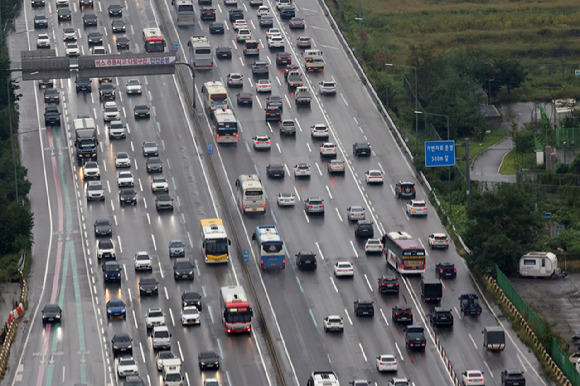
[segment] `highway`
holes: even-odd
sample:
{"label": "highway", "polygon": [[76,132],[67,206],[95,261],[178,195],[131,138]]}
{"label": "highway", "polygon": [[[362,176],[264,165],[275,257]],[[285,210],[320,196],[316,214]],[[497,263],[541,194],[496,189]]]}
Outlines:
{"label": "highway", "polygon": [[[456,372],[477,368],[486,372],[486,384],[499,385],[503,368],[523,368],[531,385],[552,384],[542,376],[539,364],[509,329],[506,352],[494,355],[483,350],[482,327],[498,324],[497,307],[484,304],[484,312],[478,319],[464,318],[458,313],[458,295],[477,291],[466,267],[454,250],[428,252],[427,269],[432,270],[438,261],[454,261],[459,277],[445,283],[442,305],[454,309],[455,323],[452,330],[433,329],[426,318],[431,308],[420,301],[419,278],[403,278],[400,296],[377,294],[376,278],[388,271],[383,255],[365,256],[362,242],[355,240],[353,226],[346,220],[346,207],[364,205],[374,222],[375,234],[398,230],[407,231],[427,246],[427,234],[444,229],[433,208],[426,219],[409,219],[404,210],[404,201],[395,199],[393,187],[398,179],[414,180],[412,170],[353,68],[318,3],[296,1],[298,14],[306,18],[306,31],[294,33],[275,11],[275,27],[281,27],[294,63],[300,63],[301,54],[294,44],[297,35],[309,35],[324,54],[327,65],[323,73],[306,75],[314,92],[320,80],[333,78],[339,83],[337,97],[315,95],[311,107],[297,109],[285,85],[284,76],[266,46],[265,31],[259,29],[255,9],[242,5],[253,34],[260,39],[261,59],[269,60],[273,93],[285,99],[283,119],[295,119],[299,128],[296,138],[280,138],[277,125],[264,123],[265,95],[256,96],[250,67],[234,37],[224,4],[215,0],[217,18],[228,26],[224,35],[209,35],[207,22],[197,22],[192,34],[209,36],[212,46],[227,45],[234,49],[233,60],[216,60],[214,70],[196,73],[198,107],[201,103],[199,90],[204,81],[224,80],[230,71],[244,74],[244,89],[255,95],[253,108],[238,108],[233,99],[238,90],[230,89],[234,110],[243,130],[237,146],[218,146],[202,108],[192,120],[182,96],[184,91],[172,76],[142,77],[144,89],[141,96],[127,96],[124,92],[125,78],[116,78],[117,100],[130,131],[126,140],[108,140],[104,126],[95,78],[92,94],[76,94],[74,79],[55,82],[61,92],[64,126],[40,131],[37,139],[22,142],[24,160],[34,185],[45,184],[46,200],[36,188],[35,218],[51,232],[35,228],[38,256],[46,257],[46,278],[31,290],[33,319],[12,377],[13,385],[90,384],[118,384],[110,341],[114,334],[125,331],[132,336],[141,376],[151,385],[161,384],[143,318],[149,306],[162,306],[172,333],[172,350],[183,358],[187,385],[199,384],[204,377],[196,366],[197,352],[214,349],[222,358],[222,368],[216,373],[223,385],[275,384],[275,374],[259,328],[250,337],[227,336],[219,317],[218,287],[235,283],[247,286],[242,278],[239,255],[223,266],[206,266],[200,253],[199,219],[222,215],[226,210],[233,216],[241,248],[251,250],[250,271],[283,362],[285,377],[290,384],[305,384],[312,371],[333,369],[342,382],[363,378],[383,385],[394,375],[377,373],[374,357],[391,352],[399,358],[398,377],[408,377],[416,385],[452,384],[434,340],[436,333]],[[87,112],[99,120],[101,180],[107,187],[105,203],[86,203],[81,172],[72,157],[72,119]],[[132,53],[143,52],[141,29],[163,23],[180,47],[179,55],[188,59],[186,42],[193,30],[174,27],[170,2],[161,2],[161,14],[132,3],[124,3],[124,17]],[[161,146],[164,171],[177,206],[173,214],[157,215],[140,146],[144,140],[154,140]],[[288,252],[285,271],[260,273],[250,238],[255,225],[274,224],[281,230]],[[124,272],[121,286],[105,284],[95,254],[94,220],[108,217],[113,223],[113,237]],[[242,216],[236,206],[233,184],[238,175],[258,172],[269,196],[267,215]],[[417,323],[428,328],[426,352],[407,351],[402,327],[391,323],[391,308],[400,302],[413,306]],[[36,32],[32,26],[33,14],[49,14],[49,29],[59,55],[64,55],[62,28],[58,28],[54,3],[33,11],[27,2],[17,27],[29,32],[12,38],[34,50]],[[310,139],[309,126],[325,122],[331,129],[331,141],[339,145],[339,158],[347,162],[346,176],[329,176],[319,154],[320,142]],[[114,155],[121,150],[131,154],[138,195],[137,207],[119,207]],[[86,31],[103,31],[108,52],[116,52],[106,8],[114,0],[95,3],[100,26],[84,29],[77,3],[71,3],[73,25],[81,35],[82,51],[87,55]],[[174,282],[166,244],[176,238],[186,242],[186,254],[196,265],[194,282]],[[152,274],[133,272],[133,253],[144,249],[154,256],[153,276],[161,283],[158,298],[139,298],[138,279]],[[184,328],[179,323],[180,293],[193,288],[204,295],[201,327]],[[274,195],[282,191],[294,191],[299,199],[320,195],[325,201],[326,216],[305,216],[301,200],[294,208],[277,208]],[[42,94],[31,81],[23,84],[22,106],[35,106],[35,114],[21,114],[21,127],[44,128]],[[52,301],[62,304],[65,319],[60,327],[42,326],[38,309]],[[105,302],[119,296],[128,304],[127,321],[106,321]],[[200,146],[193,128],[200,121],[205,140],[214,144],[213,162],[218,172],[218,181],[208,180],[207,149]],[[318,270],[300,273],[294,265],[294,255],[302,249],[318,253]],[[324,334],[321,319],[330,314],[340,314],[345,320],[345,334]],[[365,320],[353,314],[353,300],[373,299],[376,316]],[[354,279],[335,279],[332,267],[337,260],[349,260],[356,266]],[[274,144],[270,152],[254,152],[250,138],[258,134],[269,134]],[[282,162],[288,167],[284,180],[269,180],[264,172],[268,164]],[[298,162],[308,162],[315,171],[310,179],[294,180],[291,167]],[[371,168],[385,171],[384,186],[366,186],[363,173]],[[354,159],[351,145],[359,140],[373,144],[371,158]],[[151,103],[152,120],[134,121],[132,111],[136,104]],[[229,205],[221,208],[215,195],[217,183],[225,194]],[[502,316],[499,320],[507,330],[509,326]]]}

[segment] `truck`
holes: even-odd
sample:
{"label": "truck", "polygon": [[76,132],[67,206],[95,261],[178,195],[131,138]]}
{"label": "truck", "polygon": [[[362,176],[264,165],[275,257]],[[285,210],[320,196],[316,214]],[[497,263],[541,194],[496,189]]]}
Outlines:
{"label": "truck", "polygon": [[421,299],[426,302],[431,302],[440,303],[442,296],[442,289],[443,291],[442,285],[439,279],[427,278],[423,276],[421,279]]}
{"label": "truck", "polygon": [[306,49],[303,54],[304,58],[304,62],[306,70],[310,72],[317,71],[323,71],[325,66],[325,61],[323,57],[323,52],[317,49]]}
{"label": "truck", "polygon": [[295,96],[295,101],[296,105],[304,105],[309,107],[311,102],[312,96],[310,92],[307,87],[299,87],[296,89]]}
{"label": "truck", "polygon": [[503,329],[499,326],[490,326],[486,327],[482,330],[483,338],[483,346],[489,351],[503,351],[505,348],[505,333]]}
{"label": "truck", "polygon": [[300,72],[296,70],[290,70],[286,79],[288,86],[289,89],[295,89],[295,88],[303,86],[303,81],[302,76]]}
{"label": "truck", "polygon": [[475,294],[463,294],[459,297],[460,303],[460,308],[461,312],[465,315],[471,315],[478,316],[482,313],[482,308],[478,300],[478,296]]}
{"label": "truck", "polygon": [[75,132],[75,144],[77,160],[79,165],[82,165],[84,161],[90,160],[97,161],[97,148],[98,144],[96,123],[94,119],[86,116],[83,116],[73,120],[73,125]]}

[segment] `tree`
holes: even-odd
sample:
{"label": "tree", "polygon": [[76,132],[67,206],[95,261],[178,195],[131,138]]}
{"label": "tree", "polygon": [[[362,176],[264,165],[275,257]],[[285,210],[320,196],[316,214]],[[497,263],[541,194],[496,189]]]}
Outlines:
{"label": "tree", "polygon": [[518,88],[525,80],[528,72],[521,67],[520,63],[503,59],[494,62],[494,71],[495,73],[493,77],[495,85],[494,86],[499,88],[503,86],[507,88],[508,95],[510,94],[512,89]]}

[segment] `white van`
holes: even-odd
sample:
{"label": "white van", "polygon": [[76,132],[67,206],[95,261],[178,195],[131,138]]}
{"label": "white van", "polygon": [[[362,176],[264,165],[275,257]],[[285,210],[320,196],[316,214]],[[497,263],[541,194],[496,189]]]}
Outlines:
{"label": "white van", "polygon": [[528,277],[549,277],[558,273],[559,273],[557,258],[552,252],[530,252],[521,257],[519,264],[519,272],[521,276]]}
{"label": "white van", "polygon": [[163,368],[163,385],[168,386],[183,386],[183,376],[181,375],[180,368],[182,366],[174,366],[166,363]]}

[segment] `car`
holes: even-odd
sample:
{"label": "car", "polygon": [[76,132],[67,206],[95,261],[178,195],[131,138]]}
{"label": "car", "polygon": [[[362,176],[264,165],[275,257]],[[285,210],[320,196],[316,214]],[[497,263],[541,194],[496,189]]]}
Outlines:
{"label": "car", "polygon": [[89,78],[78,78],[75,80],[76,92],[80,92],[91,93],[92,89],[92,80]]}
{"label": "car", "polygon": [[485,381],[484,374],[482,371],[478,370],[468,370],[461,373],[462,386],[476,386],[485,385]]}
{"label": "car", "polygon": [[290,19],[289,24],[289,28],[292,29],[304,29],[305,27],[305,22],[304,18],[300,17],[294,17]]}
{"label": "car", "polygon": [[412,383],[406,378],[394,378],[390,380],[387,386],[412,386]]}
{"label": "car", "polygon": [[441,262],[437,263],[435,268],[436,274],[440,278],[452,279],[456,278],[457,272],[454,263],[448,262]]}
{"label": "car", "polygon": [[61,307],[57,304],[53,303],[49,303],[44,306],[41,312],[42,314],[42,321],[43,325],[50,323],[62,323],[62,311]]}
{"label": "car", "polygon": [[397,199],[402,198],[406,198],[415,199],[416,195],[415,184],[411,182],[399,181],[396,183],[395,190],[395,194]]}
{"label": "car", "polygon": [[33,9],[36,8],[41,8],[45,7],[45,1],[43,0],[31,0],[31,6]]}
{"label": "car", "polygon": [[216,21],[216,12],[214,8],[208,7],[202,7],[204,8],[200,8],[200,19],[203,20]]}
{"label": "car", "polygon": [[45,107],[44,117],[46,126],[53,125],[60,125],[60,118],[61,114],[58,106],[54,105],[49,105]]}
{"label": "car", "polygon": [[116,253],[114,244],[111,239],[107,238],[108,239],[101,239],[97,241],[97,245],[96,254],[98,260],[105,259],[116,259]]}
{"label": "car", "polygon": [[218,354],[212,351],[205,351],[207,352],[202,352],[198,354],[198,362],[200,370],[204,370],[210,368],[217,370],[219,369],[219,358]]}
{"label": "car", "polygon": [[163,170],[163,164],[160,158],[158,157],[148,157],[146,163],[147,173],[161,173]]}
{"label": "car", "polygon": [[347,217],[349,221],[353,221],[364,220],[365,218],[365,208],[361,206],[352,206],[348,208],[347,209]]}
{"label": "car", "polygon": [[113,84],[108,82],[104,83],[99,84],[99,93],[100,101],[108,101],[106,100],[114,101],[115,99],[115,88]]}
{"label": "car", "polygon": [[290,54],[286,52],[283,52],[276,55],[276,64],[279,65],[286,65],[291,63],[291,56]]}
{"label": "car", "polygon": [[202,306],[202,297],[198,292],[192,291],[186,291],[182,293],[181,298],[181,307],[194,306],[201,312],[203,307]]}
{"label": "car", "polygon": [[109,122],[113,120],[119,120],[120,118],[120,112],[115,101],[109,101],[105,103],[103,109],[103,117],[105,122]]}
{"label": "car", "polygon": [[241,29],[248,29],[248,24],[246,20],[242,19],[238,19],[233,22],[233,30],[236,31],[240,30]]}
{"label": "car", "polygon": [[266,122],[271,121],[281,121],[281,111],[279,108],[275,107],[265,108],[265,118]]}
{"label": "car", "polygon": [[322,95],[336,95],[337,91],[336,82],[334,81],[323,80],[323,81],[319,83],[319,94]]}
{"label": "car", "polygon": [[56,4],[57,8],[65,7],[69,7],[70,3],[69,4],[69,0],[56,0]]}
{"label": "car", "polygon": [[223,0],[225,6],[237,6],[238,4],[238,0]]}
{"label": "car", "polygon": [[128,355],[132,355],[133,352],[132,347],[132,339],[129,335],[125,333],[116,334],[112,337],[111,341],[112,345],[113,357],[115,357],[119,354]]}
{"label": "car", "polygon": [[49,88],[44,91],[44,103],[51,104],[49,103],[54,103],[59,104],[60,102],[60,96],[59,91],[53,88]]}
{"label": "car", "polygon": [[89,7],[93,8],[93,0],[79,0],[79,7],[80,7],[82,11],[84,7]]}
{"label": "car", "polygon": [[[220,386],[219,380],[215,378],[206,378],[204,381],[203,386]],[[256,0],[252,0],[249,2],[254,1]]]}
{"label": "car", "polygon": [[339,386],[340,384],[337,376],[335,372],[331,371],[315,371],[311,373],[311,374],[307,382],[307,386]]}
{"label": "car", "polygon": [[177,361],[181,362],[181,360],[172,352],[168,350],[160,350],[162,351],[158,351],[155,357],[155,361],[158,371],[163,371],[166,362],[177,362]]}
{"label": "car", "polygon": [[107,219],[97,219],[94,224],[94,230],[95,236],[99,237],[100,236],[111,236],[112,234],[112,229],[110,221]]}
{"label": "car", "polygon": [[198,0],[198,5],[207,5],[211,6],[212,4],[212,0]]}
{"label": "car", "polygon": [[151,189],[153,193],[160,192],[168,192],[169,190],[169,186],[167,181],[165,177],[161,176],[156,176],[151,179]]}
{"label": "car", "polygon": [[68,43],[65,48],[65,52],[66,56],[73,57],[79,56],[80,54],[80,49],[78,44],[76,43]]}
{"label": "car", "polygon": [[383,245],[381,241],[381,239],[377,239],[371,238],[366,241],[365,246],[365,253],[382,253],[383,251]]}
{"label": "car", "polygon": [[317,270],[317,263],[316,254],[310,251],[301,251],[296,255],[296,265],[299,270]]}
{"label": "car", "polygon": [[425,201],[423,200],[411,200],[406,203],[406,212],[410,217],[413,216],[427,216],[428,214],[428,209]]}
{"label": "car", "polygon": [[84,14],[83,17],[83,23],[84,27],[95,26],[97,26],[97,15],[95,14]]}
{"label": "car", "polygon": [[241,92],[243,93],[239,93],[236,95],[237,105],[240,106],[250,106],[250,108],[253,104],[253,97],[251,93],[247,92]]}
{"label": "car", "polygon": [[139,119],[149,119],[150,117],[150,110],[149,106],[145,105],[135,105],[134,110],[134,116],[136,120]]}
{"label": "car", "polygon": [[108,6],[108,13],[110,17],[122,17],[122,6],[118,4],[112,4]]}
{"label": "car", "polygon": [[67,21],[71,21],[72,17],[72,13],[69,8],[59,8],[57,11],[57,18],[58,22]]}
{"label": "car", "polygon": [[46,16],[44,15],[36,15],[34,18],[34,29],[44,29],[48,28],[48,20]]}
{"label": "car", "polygon": [[370,157],[371,155],[371,147],[369,143],[358,142],[353,144],[353,153],[355,157],[362,156],[366,156]]}
{"label": "car", "polygon": [[63,41],[67,42],[68,41],[77,41],[77,37],[76,30],[72,27],[66,27],[64,28],[63,29]]}
{"label": "car", "polygon": [[301,36],[296,39],[296,44],[298,49],[299,48],[310,49],[312,46],[312,42],[310,37],[305,36]]}
{"label": "car", "polygon": [[406,326],[405,333],[405,337],[406,347],[409,349],[416,350],[416,349],[425,351],[426,346],[426,342],[425,331],[424,327],[416,325]]}
{"label": "car", "polygon": [[125,86],[126,88],[126,93],[129,95],[141,95],[142,93],[142,86],[141,82],[137,79],[128,79]]}
{"label": "car", "polygon": [[253,146],[255,150],[270,150],[271,148],[271,142],[270,137],[262,135],[258,135],[260,136],[255,136],[252,138]]}
{"label": "car", "polygon": [[220,46],[216,48],[216,57],[219,59],[231,59],[232,57],[232,51],[230,47],[228,47]]}
{"label": "car", "polygon": [[236,39],[238,43],[242,43],[248,40],[251,40],[252,36],[250,30],[246,28],[239,28],[236,35]]}
{"label": "car", "polygon": [[185,246],[181,240],[171,240],[169,243],[169,257],[184,257],[185,255]]}
{"label": "car", "polygon": [[107,319],[109,320],[116,317],[126,319],[126,306],[122,299],[110,299],[106,304],[107,315]]}
{"label": "car", "polygon": [[130,40],[125,36],[120,36],[116,38],[116,46],[118,50],[129,49]]}
{"label": "car", "polygon": [[274,36],[269,37],[267,41],[268,47],[270,50],[277,49],[284,50],[284,39],[283,37],[278,35],[274,35]]}
{"label": "car", "polygon": [[355,237],[360,238],[366,239],[373,238],[374,236],[373,222],[368,220],[358,220],[355,226]]}
{"label": "car", "polygon": [[262,29],[263,28],[273,27],[274,23],[274,17],[271,15],[263,15],[259,17],[259,25]]}
{"label": "car", "polygon": [[268,63],[264,61],[257,61],[251,64],[252,75],[255,76],[268,76]]}
{"label": "car", "polygon": [[383,184],[384,180],[383,172],[379,170],[369,170],[365,172],[365,182],[368,184]]}
{"label": "car", "polygon": [[448,249],[449,247],[449,239],[447,235],[443,233],[433,233],[428,236],[428,243],[431,249],[440,248],[444,249]]}
{"label": "car", "polygon": [[173,211],[174,207],[173,201],[174,201],[169,194],[165,193],[162,194],[158,195],[157,194],[155,201],[155,205],[158,212],[167,210],[168,211]]}
{"label": "car", "polygon": [[280,130],[280,134],[282,135],[291,136],[295,136],[296,134],[296,124],[294,120],[283,120],[281,123]]}
{"label": "car", "polygon": [[267,6],[262,6],[264,5],[260,6],[259,6],[257,10],[257,16],[259,17],[263,15],[270,15],[271,13],[270,8]]}
{"label": "car", "polygon": [[147,312],[146,315],[145,322],[146,320],[146,328],[149,329],[154,328],[152,327],[158,326],[165,325],[166,323],[165,315],[160,307],[150,307]]}
{"label": "car", "polygon": [[85,184],[86,195],[87,201],[104,201],[105,198],[104,193],[104,189],[102,184],[101,181],[87,181],[86,186]]}
{"label": "car", "polygon": [[263,0],[250,0],[249,2],[251,7],[259,6],[263,5]]}
{"label": "car", "polygon": [[268,164],[266,168],[267,177],[270,178],[283,178],[285,174],[285,168],[283,164]]}
{"label": "car", "polygon": [[330,142],[326,142],[321,145],[320,149],[320,153],[321,157],[336,157],[337,153],[337,148],[335,144]]}
{"label": "car", "polygon": [[152,269],[152,262],[151,258],[147,252],[143,251],[140,251],[135,254],[134,259],[134,267],[135,271],[145,271],[143,270],[151,271]]}
{"label": "car", "polygon": [[51,43],[50,42],[50,38],[48,34],[40,34],[37,36],[36,43],[36,47],[39,48],[50,48]]}
{"label": "car", "polygon": [[268,79],[261,79],[256,82],[256,92],[259,93],[270,93],[272,90],[272,84],[270,80]]}
{"label": "car", "polygon": [[335,277],[344,277],[342,276],[354,277],[354,268],[353,264],[347,261],[340,261],[336,263],[335,263],[333,267]]}
{"label": "car", "polygon": [[324,124],[316,124],[312,126],[311,127],[311,138],[315,139],[322,139],[329,138],[329,131],[328,127]]}
{"label": "car", "polygon": [[429,316],[430,322],[433,326],[452,326],[454,321],[454,320],[451,308],[438,307],[434,307],[434,308]]}
{"label": "car", "polygon": [[168,329],[166,325],[160,326],[154,326],[151,332],[151,338],[153,349],[169,349],[171,346],[171,334]]}
{"label": "car", "polygon": [[133,188],[127,187],[126,188],[122,188],[119,192],[119,200],[120,206],[127,205],[131,205],[136,206],[137,204],[137,193]]}
{"label": "car", "polygon": [[364,300],[358,299],[354,301],[354,312],[355,316],[359,317],[360,316],[364,316],[373,317],[374,315],[374,302],[370,300]]}
{"label": "car", "polygon": [[525,386],[526,384],[524,373],[522,370],[514,369],[506,369],[501,372],[501,386]]}
{"label": "car", "polygon": [[276,107],[280,109],[281,110],[283,110],[283,100],[281,97],[277,96],[270,96],[266,98],[266,108],[272,107]]}
{"label": "car", "polygon": [[385,293],[392,293],[399,294],[399,285],[397,277],[392,275],[384,275],[378,278],[378,292],[382,294]]}
{"label": "car", "polygon": [[323,216],[324,216],[324,200],[318,197],[310,197],[304,200],[304,209],[306,214],[319,214]]}
{"label": "car", "polygon": [[398,370],[398,366],[397,361],[395,355],[391,354],[383,354],[376,357],[376,366],[378,371],[381,372],[392,371],[396,372]]}
{"label": "car", "polygon": [[323,327],[325,332],[337,332],[341,333],[344,332],[344,325],[343,318],[337,315],[328,315],[330,316],[326,316],[323,320]]}
{"label": "car", "polygon": [[298,71],[300,70],[299,66],[298,66],[294,64],[287,64],[284,70],[284,75],[286,82],[291,71]]}
{"label": "car", "polygon": [[125,187],[133,187],[134,185],[134,178],[131,172],[129,171],[122,171],[117,174],[117,183],[118,187],[122,188]]}
{"label": "car", "polygon": [[287,7],[282,8],[279,10],[279,14],[281,19],[291,19],[295,17],[296,16],[295,9],[294,7],[289,6]]}
{"label": "car", "polygon": [[209,30],[210,34],[224,34],[224,26],[223,22],[220,21],[220,22],[215,21],[209,24]]}
{"label": "car", "polygon": [[103,276],[105,283],[110,282],[118,282],[120,285],[122,278],[121,273],[123,269],[121,265],[117,261],[113,260],[111,261],[105,261],[102,265]]}
{"label": "car", "polygon": [[305,177],[310,178],[312,172],[311,171],[310,165],[306,163],[299,163],[295,165],[294,166],[294,176],[297,177]]}
{"label": "car", "polygon": [[243,76],[239,73],[231,73],[227,75],[227,83],[228,87],[243,87]]}
{"label": "car", "polygon": [[83,169],[83,176],[85,180],[90,179],[100,179],[100,169],[98,163],[94,161],[89,161],[84,164]]}
{"label": "car", "polygon": [[133,357],[129,356],[125,356],[127,357],[122,357],[117,360],[117,373],[119,377],[125,377],[131,375],[138,375],[138,367],[136,362]]}
{"label": "car", "polygon": [[144,278],[140,279],[139,284],[139,292],[141,296],[157,296],[158,294],[158,290],[159,284],[158,282],[155,278],[151,277],[147,277],[149,278]]}
{"label": "car", "polygon": [[277,194],[277,205],[280,207],[285,207],[289,206],[294,207],[295,205],[295,196],[293,193],[287,192],[282,192]]}
{"label": "car", "polygon": [[411,324],[413,321],[413,313],[411,307],[404,305],[397,305],[393,307],[392,308],[392,319],[394,323],[401,323],[403,322]]}
{"label": "car", "polygon": [[187,307],[182,307],[181,314],[181,319],[182,325],[199,325],[201,321],[201,316],[199,310],[194,306],[185,306]]}
{"label": "car", "polygon": [[127,128],[126,130],[126,125],[124,124],[119,120],[114,120],[109,122],[108,127],[109,138],[112,139],[122,139],[126,138]]}
{"label": "car", "polygon": [[124,33],[126,30],[126,23],[122,20],[114,20],[111,22],[112,32],[115,33]]}
{"label": "car", "polygon": [[159,154],[159,148],[155,141],[144,141],[142,144],[142,153],[144,157],[158,156]]}

